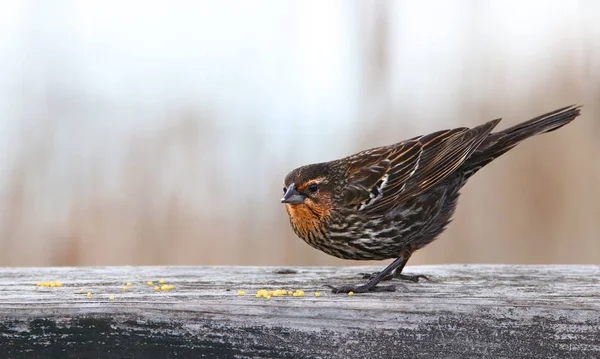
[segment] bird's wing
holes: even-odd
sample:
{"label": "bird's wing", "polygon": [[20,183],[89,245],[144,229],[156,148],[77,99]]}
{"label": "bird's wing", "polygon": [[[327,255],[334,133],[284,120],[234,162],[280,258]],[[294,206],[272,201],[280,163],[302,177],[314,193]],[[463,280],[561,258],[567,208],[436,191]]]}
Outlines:
{"label": "bird's wing", "polygon": [[367,150],[343,159],[348,162],[348,184],[344,190],[344,199],[347,207],[369,213],[385,213],[400,204],[430,189],[456,170],[476,149],[500,120],[499,119],[471,129],[463,127],[440,131],[401,142],[395,145]]}

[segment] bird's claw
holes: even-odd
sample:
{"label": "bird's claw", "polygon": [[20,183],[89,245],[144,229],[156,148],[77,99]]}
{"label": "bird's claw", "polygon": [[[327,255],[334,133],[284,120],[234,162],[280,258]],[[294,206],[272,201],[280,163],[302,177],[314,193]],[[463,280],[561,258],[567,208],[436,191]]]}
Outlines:
{"label": "bird's claw", "polygon": [[[359,273],[361,274],[363,279],[367,279],[370,280],[376,277],[379,273],[380,272],[375,272],[373,273]],[[393,279],[394,278],[392,274],[389,274],[381,279],[381,281],[389,281]]]}
{"label": "bird's claw", "polygon": [[407,275],[401,274],[396,277],[399,279],[410,281],[415,283],[419,282],[419,279],[422,278],[428,281],[430,281],[430,279],[425,275]]}
{"label": "bird's claw", "polygon": [[329,285],[324,285],[332,289],[332,293],[336,294],[343,293],[349,293],[351,292],[356,293],[379,292],[393,292],[396,290],[396,286],[392,285],[388,286],[369,286],[365,285],[353,286],[348,286],[336,287]]}
{"label": "bird's claw", "polygon": [[[421,278],[430,281],[430,279],[425,275],[407,275],[403,274],[395,275],[390,274],[381,279],[381,281],[387,281],[391,280],[395,278],[412,282],[417,283]],[[375,272],[373,273],[359,273],[361,274],[363,279],[370,279],[368,280],[375,278],[379,273],[380,272]]]}

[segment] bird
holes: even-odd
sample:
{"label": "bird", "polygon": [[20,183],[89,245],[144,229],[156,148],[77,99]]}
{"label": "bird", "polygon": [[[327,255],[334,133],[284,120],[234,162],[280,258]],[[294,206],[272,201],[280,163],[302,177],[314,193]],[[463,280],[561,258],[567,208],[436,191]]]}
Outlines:
{"label": "bird", "polygon": [[368,277],[368,282],[358,285],[334,286],[327,284],[334,293],[388,292],[397,290],[395,285],[380,285],[381,281],[393,278],[415,282],[428,277],[421,275],[406,275],[401,272],[412,254],[435,240],[448,226],[456,209],[461,189],[476,172],[529,137],[559,129],[580,115],[581,105],[570,105],[542,115],[497,132],[491,132],[500,123],[501,117],[474,127],[456,127],[418,136],[390,145],[368,149],[340,159],[302,166],[289,172],[285,178],[281,201],[285,206],[294,233],[311,246],[331,256],[351,260],[395,260],[381,271]]}

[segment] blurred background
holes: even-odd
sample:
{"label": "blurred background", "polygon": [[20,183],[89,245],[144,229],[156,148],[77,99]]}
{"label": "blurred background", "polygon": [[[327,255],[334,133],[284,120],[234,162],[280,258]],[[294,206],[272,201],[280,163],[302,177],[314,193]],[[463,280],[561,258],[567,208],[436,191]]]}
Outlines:
{"label": "blurred background", "polygon": [[334,159],[365,149],[453,126],[473,126],[502,116],[501,129],[574,102],[584,105],[581,118],[558,131],[531,139],[480,171],[465,187],[455,219],[440,239],[415,254],[410,264],[475,263],[600,263],[600,2],[594,0],[490,1],[170,1],[6,1],[0,5],[0,266],[97,265],[349,265],[366,263],[338,260],[313,249],[293,234],[280,198],[286,172],[300,165]]}

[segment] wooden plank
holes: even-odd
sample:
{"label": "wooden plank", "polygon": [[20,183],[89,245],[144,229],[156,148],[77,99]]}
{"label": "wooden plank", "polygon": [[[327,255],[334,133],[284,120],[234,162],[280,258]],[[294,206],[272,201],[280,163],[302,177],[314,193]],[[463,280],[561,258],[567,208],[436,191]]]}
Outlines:
{"label": "wooden plank", "polygon": [[[407,284],[393,293],[334,295],[323,287],[324,283],[350,284],[363,282],[358,273],[377,271],[380,267],[106,267],[74,268],[0,268],[0,357],[59,358],[172,358],[176,357],[239,358],[476,358],[600,358],[600,266],[549,266],[451,265],[407,267],[406,273],[426,273],[433,281]],[[305,290],[305,297],[282,296],[269,299],[255,298],[257,289]],[[146,282],[162,279],[174,287],[171,291],[156,290]],[[61,281],[62,287],[39,287],[36,282]],[[127,282],[133,283],[129,290],[122,290]],[[246,296],[238,296],[238,290],[246,290]],[[322,297],[314,297],[315,290],[320,290]]]}

